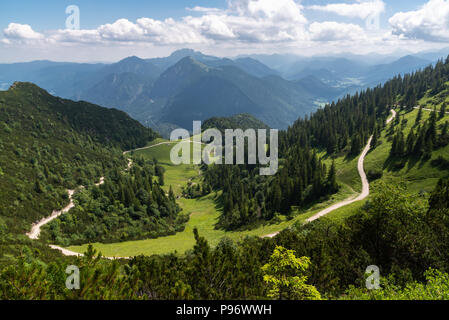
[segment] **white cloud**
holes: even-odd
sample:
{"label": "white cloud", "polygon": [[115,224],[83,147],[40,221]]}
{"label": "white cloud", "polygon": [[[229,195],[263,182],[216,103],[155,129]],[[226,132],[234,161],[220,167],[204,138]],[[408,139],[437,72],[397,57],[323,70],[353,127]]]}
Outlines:
{"label": "white cloud", "polygon": [[413,11],[397,13],[388,20],[392,28],[392,34],[405,38],[416,39],[420,39],[432,41],[449,41],[449,0],[431,0],[417,10]]}
{"label": "white cloud", "polygon": [[144,33],[142,28],[126,19],[120,19],[111,24],[101,25],[97,30],[98,34],[105,40],[120,41],[136,41],[141,39]]}
{"label": "white cloud", "polygon": [[42,39],[45,37],[43,35],[39,33],[34,31],[30,26],[26,24],[10,23],[6,29],[5,28],[3,32],[5,36],[8,40],[37,40]]}
{"label": "white cloud", "polygon": [[385,11],[385,4],[382,0],[368,1],[360,1],[360,0],[356,3],[349,4],[345,3],[328,4],[324,6],[315,5],[307,7],[309,9],[327,12],[334,13],[341,16],[352,18],[356,18],[365,19],[369,17],[381,14]]}
{"label": "white cloud", "polygon": [[142,18],[137,20],[137,25],[144,31],[144,41],[160,45],[173,44],[190,44],[207,43],[208,40],[197,30],[188,25],[185,21],[176,21],[170,18],[163,21],[151,19],[152,18]]}
{"label": "white cloud", "polygon": [[320,23],[316,22],[312,23],[309,28],[311,40],[318,41],[343,41],[350,40],[348,41],[360,40],[366,38],[364,30],[360,26],[353,24],[349,24],[333,22],[327,22]]}
{"label": "white cloud", "polygon": [[237,15],[260,20],[261,19],[267,19],[271,22],[287,22],[306,23],[307,21],[302,12],[303,7],[293,0],[275,0],[277,1],[269,0],[229,0],[229,7],[230,11],[235,12]]}
{"label": "white cloud", "polygon": [[299,41],[306,39],[306,28],[307,20],[302,12],[303,7],[293,0],[279,0],[275,1],[269,0],[230,0],[228,3],[229,7],[225,14],[210,16],[203,16],[198,19],[205,21],[212,18],[216,21],[220,21],[221,30],[230,38],[242,42],[274,42]]}
{"label": "white cloud", "polygon": [[150,18],[141,18],[134,22],[124,19],[120,19],[110,24],[101,25],[97,29],[87,30],[59,30],[48,32],[44,36],[32,30],[30,26],[13,24],[14,27],[21,26],[19,31],[14,31],[8,29],[3,30],[8,40],[20,40],[30,38],[53,42],[88,43],[97,42],[101,44],[105,44],[117,42],[126,43],[140,42],[159,45],[213,43],[231,40],[241,42],[273,42],[300,41],[307,38],[306,31],[307,20],[302,13],[302,6],[293,0],[229,0],[227,10],[199,7],[195,7],[189,10],[202,13],[197,17],[187,16],[179,20],[170,19],[158,20]]}
{"label": "white cloud", "polygon": [[222,12],[223,10],[216,8],[210,8],[198,6],[196,6],[192,8],[186,8],[187,11],[197,12],[208,13],[215,13]]}
{"label": "white cloud", "polygon": [[210,15],[206,15],[198,18],[188,17],[184,18],[185,22],[195,30],[197,30],[203,35],[211,38],[216,40],[223,39],[235,39],[236,37],[230,26],[226,23],[227,20],[225,16]]}
{"label": "white cloud", "polygon": [[45,41],[52,43],[78,43],[93,44],[101,42],[101,38],[97,30],[77,30],[65,29],[63,30],[58,30],[48,35]]}
{"label": "white cloud", "polygon": [[[198,7],[186,8],[192,14],[179,19],[156,19],[145,17],[133,21],[122,19],[101,25],[94,29],[34,31],[29,25],[13,23],[3,30],[4,36],[0,41],[6,47],[12,48],[16,44],[15,50],[25,52],[29,48],[38,51],[41,47],[40,57],[57,52],[68,52],[67,47],[77,48],[73,52],[85,55],[86,59],[93,55],[123,56],[123,52],[127,52],[131,55],[161,52],[167,47],[169,51],[186,46],[214,54],[231,55],[252,52],[313,52],[317,53],[349,51],[353,52],[392,51],[402,48],[408,49],[415,45],[419,48],[424,48],[427,43],[423,39],[444,40],[449,38],[449,0],[433,0],[418,10],[394,15],[390,20],[392,30],[369,30],[368,25],[364,28],[351,20],[346,23],[330,21],[313,22],[306,19],[304,7],[299,0],[227,0],[227,9]],[[346,3],[339,3],[307,7],[324,12],[331,12],[347,18],[367,18],[385,11],[385,3],[380,0],[353,0]]]}

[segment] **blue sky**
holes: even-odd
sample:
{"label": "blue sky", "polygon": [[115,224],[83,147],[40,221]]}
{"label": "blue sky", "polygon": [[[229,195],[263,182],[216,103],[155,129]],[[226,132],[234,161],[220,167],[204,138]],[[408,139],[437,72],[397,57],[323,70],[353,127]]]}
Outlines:
{"label": "blue sky", "polygon": [[[343,52],[367,53],[372,52],[384,53],[428,50],[449,45],[449,0],[382,0],[211,0],[129,1],[105,0],[92,1],[80,0],[60,1],[17,0],[0,3],[0,62],[25,61],[39,59],[49,59],[63,61],[114,61],[129,55],[137,55],[147,57],[165,55],[176,49],[188,47],[223,56],[246,53],[299,53],[308,55]],[[70,5],[77,5],[80,11],[80,30],[67,30],[65,8]]]}
{"label": "blue sky", "polygon": [[205,0],[201,1],[189,0],[150,1],[140,0],[89,0],[62,0],[44,0],[40,1],[32,0],[17,0],[8,2],[4,1],[0,1],[0,30],[6,28],[10,22],[17,22],[32,25],[34,30],[40,30],[64,28],[66,19],[65,8],[70,5],[79,5],[82,16],[82,28],[94,28],[101,24],[110,23],[121,18],[126,18],[130,20],[135,20],[142,17],[149,17],[157,19],[163,19],[171,17],[176,18],[180,18],[190,13],[186,8],[198,6],[226,8],[226,1],[218,0]]}
{"label": "blue sky", "polygon": [[[79,6],[82,13],[82,28],[94,28],[102,24],[109,23],[121,18],[126,18],[130,20],[135,20],[141,17],[151,17],[157,19],[163,19],[171,17],[175,18],[179,18],[192,13],[185,9],[197,6],[219,8],[224,9],[228,6],[225,0],[206,0],[200,1],[188,0],[153,1],[131,0],[102,0],[90,1],[86,0],[68,1],[54,0],[50,1],[22,0],[15,1],[5,2],[0,2],[0,29],[2,30],[7,27],[10,22],[17,22],[32,25],[34,30],[40,30],[64,28],[66,19],[65,8],[70,5],[74,4]],[[426,1],[418,0],[392,0],[385,1],[387,8],[386,13],[383,17],[383,24],[387,23],[387,16],[392,15],[396,12],[415,9]],[[351,2],[347,1],[308,0],[300,2],[304,5],[325,5],[330,3]],[[312,12],[310,15],[317,19],[327,19],[322,15]]]}

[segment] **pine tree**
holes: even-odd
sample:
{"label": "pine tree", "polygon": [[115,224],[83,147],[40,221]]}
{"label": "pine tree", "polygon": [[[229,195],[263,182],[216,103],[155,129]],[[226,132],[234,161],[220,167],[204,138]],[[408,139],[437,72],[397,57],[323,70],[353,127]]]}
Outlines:
{"label": "pine tree", "polygon": [[173,191],[172,186],[170,186],[169,191],[169,198],[172,202],[176,201],[175,195]]}
{"label": "pine tree", "polygon": [[378,130],[376,125],[375,129],[371,143],[371,149],[377,148],[376,147],[378,143]]}
{"label": "pine tree", "polygon": [[269,288],[268,296],[272,299],[285,300],[321,300],[321,295],[314,286],[306,284],[308,277],[306,274],[307,269],[309,269],[311,264],[310,259],[307,257],[296,258],[295,251],[286,249],[282,247],[277,246],[270,258],[268,263],[261,268],[264,274],[263,280],[268,284]]}
{"label": "pine tree", "polygon": [[405,145],[404,136],[402,132],[399,132],[398,135],[398,141],[397,146],[396,155],[400,157],[404,155],[405,151]]}
{"label": "pine tree", "polygon": [[351,148],[351,154],[353,155],[357,155],[360,153],[362,146],[362,144],[360,136],[358,134],[352,139]]}
{"label": "pine tree", "polygon": [[332,193],[336,192],[338,190],[338,186],[336,178],[336,170],[335,161],[333,161],[330,169],[328,174],[327,181],[328,185],[331,190]]}
{"label": "pine tree", "polygon": [[449,122],[447,121],[445,121],[445,122],[442,129],[441,136],[444,137],[447,135],[449,127]]}
{"label": "pine tree", "polygon": [[416,156],[420,156],[422,155],[425,142],[424,130],[420,129],[418,129],[419,135],[418,133],[418,137],[416,141],[413,153]]}
{"label": "pine tree", "polygon": [[430,143],[434,144],[436,143],[437,131],[436,125],[437,121],[437,116],[436,109],[434,109],[434,110],[431,114],[429,121],[428,129],[426,133],[426,143]]}
{"label": "pine tree", "polygon": [[158,178],[158,182],[160,186],[164,186],[165,184],[164,175],[163,173],[159,175]]}
{"label": "pine tree", "polygon": [[422,119],[423,110],[421,109],[424,107],[420,106],[419,109],[415,122],[415,126],[420,124],[420,122]]}
{"label": "pine tree", "polygon": [[445,118],[444,117],[446,114],[447,107],[447,103],[446,102],[442,104],[439,115],[439,119]]}
{"label": "pine tree", "polygon": [[42,193],[44,192],[41,184],[39,180],[36,180],[34,189],[36,193]]}
{"label": "pine tree", "polygon": [[407,138],[406,147],[406,154],[408,155],[412,155],[413,153],[415,142],[415,134],[413,128],[412,128]]}

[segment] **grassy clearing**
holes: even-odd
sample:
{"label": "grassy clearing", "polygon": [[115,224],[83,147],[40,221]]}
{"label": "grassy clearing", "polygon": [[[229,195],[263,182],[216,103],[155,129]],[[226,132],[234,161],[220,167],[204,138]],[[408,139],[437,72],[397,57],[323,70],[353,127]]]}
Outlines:
{"label": "grassy clearing", "polygon": [[[443,172],[437,168],[431,166],[431,160],[436,159],[439,155],[449,158],[449,146],[433,152],[432,159],[424,162],[420,161],[412,161],[407,162],[406,166],[400,170],[395,171],[389,166],[388,159],[391,148],[391,142],[386,135],[386,130],[382,131],[381,144],[369,153],[365,159],[364,167],[366,173],[370,170],[378,170],[383,172],[383,177],[376,181],[370,182],[370,195],[367,200],[355,203],[336,210],[328,215],[329,218],[338,221],[355,214],[364,204],[376,194],[381,183],[397,185],[402,184],[406,186],[409,192],[418,196],[425,194],[433,190],[439,179],[445,175],[449,175],[449,172]],[[347,183],[354,180],[354,160],[348,161],[343,158],[337,158],[336,162],[338,170],[338,179],[340,183],[344,181]],[[401,120],[407,120],[407,125],[403,131],[406,137],[415,123],[418,110],[413,110],[412,112],[406,113],[402,112],[397,114]],[[438,121],[438,126],[449,120],[448,114],[444,118]],[[423,111],[423,120],[427,119],[431,114],[427,111]],[[360,182],[355,186],[360,189]]]}
{"label": "grassy clearing", "polygon": [[[193,228],[197,227],[202,235],[215,247],[224,236],[236,241],[249,236],[262,236],[280,231],[297,222],[303,222],[310,217],[329,206],[335,203],[357,195],[361,189],[361,184],[357,169],[358,157],[350,158],[340,157],[335,159],[338,171],[338,181],[342,187],[338,194],[312,207],[297,212],[294,218],[290,220],[283,219],[279,224],[267,224],[255,229],[247,231],[229,232],[214,229],[221,211],[217,199],[221,194],[212,194],[199,199],[178,199],[184,212],[190,214],[190,219],[184,231],[172,236],[159,238],[110,244],[93,244],[95,248],[99,250],[106,256],[125,256],[163,254],[174,252],[181,254],[194,247]],[[369,199],[376,194],[381,181],[390,184],[397,184],[404,183],[412,193],[419,193],[431,191],[443,173],[430,165],[430,161],[413,163],[409,163],[402,169],[398,171],[393,171],[386,165],[391,146],[384,130],[380,139],[381,144],[367,155],[365,162],[365,171],[374,170],[383,170],[383,177],[370,185],[371,193]],[[170,161],[169,156],[172,145],[161,145],[153,148],[137,152],[136,154],[151,158],[155,157],[166,169],[166,187],[172,186],[178,193],[190,178],[199,181],[197,166],[191,165],[173,166]],[[366,200],[348,205],[330,213],[327,217],[335,221],[341,221],[357,212],[366,202]],[[407,126],[404,131],[406,136],[414,123],[418,111],[415,110],[407,114],[398,114],[402,118],[407,119]],[[433,153],[433,159],[441,155],[449,158],[449,146]],[[87,245],[82,246],[70,247],[72,251],[83,252],[87,249]],[[326,159],[323,151],[320,155],[324,158],[326,163],[330,165],[332,159]],[[449,115],[439,121],[439,125],[449,119]],[[424,120],[429,116],[429,112],[423,112]]]}
{"label": "grassy clearing", "polygon": [[[447,89],[441,90],[438,94],[434,95],[433,96],[430,92],[426,94],[423,98],[419,100],[418,104],[423,107],[426,108],[433,109],[435,106],[438,112],[439,111],[444,102],[445,103],[449,104],[449,82],[445,82],[446,88]],[[449,112],[449,110],[446,111]]]}
{"label": "grassy clearing", "polygon": [[183,164],[178,166],[173,164],[170,159],[170,150],[173,148],[174,144],[162,144],[148,149],[142,150],[135,152],[135,155],[144,157],[150,159],[156,158],[159,164],[165,168],[165,172],[164,177],[165,183],[164,188],[167,192],[171,185],[176,196],[182,194],[182,188],[186,185],[189,180],[193,180],[198,177],[199,168],[195,165],[189,165]]}
{"label": "grassy clearing", "polygon": [[339,184],[345,187],[349,187],[354,192],[360,193],[362,190],[362,185],[360,177],[358,171],[357,167],[359,156],[347,157],[346,156],[333,159],[330,158],[325,151],[322,151],[317,154],[321,158],[329,169],[334,159],[337,170],[337,177]]}
{"label": "grassy clearing", "polygon": [[[229,232],[214,229],[222,210],[217,200],[220,195],[214,193],[199,199],[191,199],[179,198],[178,202],[185,213],[190,214],[190,219],[184,231],[172,236],[159,238],[110,244],[96,243],[92,245],[106,256],[126,257],[142,254],[146,255],[172,253],[172,252],[183,253],[187,250],[192,249],[195,242],[193,236],[193,230],[196,226],[201,234],[215,247],[224,236],[237,241],[249,236],[262,236],[274,233],[282,230],[297,222],[302,222],[332,204],[358,194],[350,187],[342,182],[342,187],[339,193],[331,197],[327,200],[307,209],[297,211],[293,219],[287,220],[284,216],[279,224],[266,224],[252,230]],[[166,169],[165,180],[167,190],[171,184],[175,192],[179,194],[183,187],[189,181],[199,181],[198,172],[198,167],[194,165],[184,165],[176,166],[172,164],[169,158],[169,154],[173,145],[161,145],[135,152],[135,154],[150,158],[156,158],[161,165]],[[83,252],[87,249],[87,245],[70,247],[67,249],[78,252]]]}
{"label": "grassy clearing", "polygon": [[[447,158],[449,155],[449,146],[433,152],[432,159],[424,162],[420,160],[416,161],[412,160],[408,161],[404,168],[395,171],[391,167],[388,161],[388,157],[391,147],[391,143],[383,132],[382,141],[382,145],[379,146],[367,156],[365,164],[366,170],[383,170],[383,177],[378,181],[373,182],[372,186],[374,193],[380,181],[396,184],[404,183],[411,193],[429,192],[433,189],[440,178],[448,172],[443,172],[437,168],[431,166],[431,161],[441,155]],[[407,120],[407,125],[403,132],[407,136],[415,123],[418,110],[414,110],[408,114],[400,113],[401,120],[403,119]],[[438,121],[438,126],[449,120],[449,115],[446,115],[444,118]],[[430,115],[430,112],[423,111],[423,119],[427,119]]]}
{"label": "grassy clearing", "polygon": [[[280,231],[290,226],[297,221],[302,222],[333,203],[346,199],[349,195],[353,194],[349,187],[344,187],[341,192],[325,202],[319,204],[303,212],[299,212],[295,218],[289,221],[285,219],[279,224],[267,224],[253,230],[233,232],[226,232],[222,230],[216,230],[215,225],[218,220],[221,209],[217,203],[216,199],[221,195],[213,193],[200,199],[188,199],[180,198],[179,202],[184,212],[190,214],[190,219],[186,226],[185,230],[172,236],[143,240],[109,244],[94,243],[93,246],[105,256],[127,257],[127,256],[160,254],[164,254],[176,252],[180,254],[192,248],[195,243],[193,235],[193,229],[197,227],[201,235],[205,237],[211,246],[216,246],[223,237],[226,237],[236,241],[243,239],[248,236],[262,236]],[[87,250],[87,245],[70,247],[67,249],[78,252],[83,252]]]}

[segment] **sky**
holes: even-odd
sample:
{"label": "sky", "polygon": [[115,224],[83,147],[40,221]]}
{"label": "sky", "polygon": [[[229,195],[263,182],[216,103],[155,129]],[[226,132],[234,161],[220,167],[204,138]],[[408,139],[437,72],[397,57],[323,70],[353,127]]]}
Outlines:
{"label": "sky", "polygon": [[172,0],[168,1],[108,0],[89,1],[85,0],[16,0],[0,2],[0,62],[6,63],[39,60],[90,62],[113,62],[132,55],[146,58],[170,55],[172,51],[183,48],[190,48],[218,56],[230,56],[259,53],[290,53],[308,56],[340,54],[347,52],[358,54],[376,53],[380,54],[407,53],[439,49],[449,46],[449,0]]}

